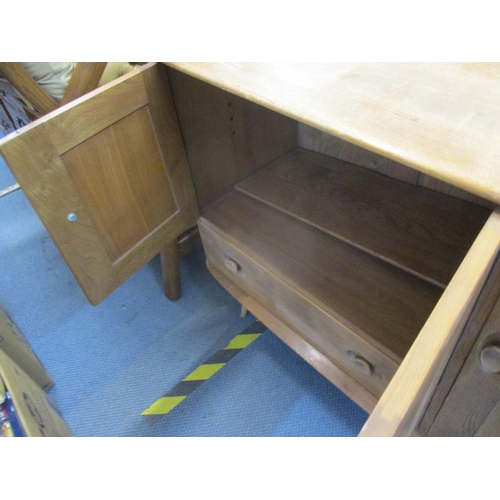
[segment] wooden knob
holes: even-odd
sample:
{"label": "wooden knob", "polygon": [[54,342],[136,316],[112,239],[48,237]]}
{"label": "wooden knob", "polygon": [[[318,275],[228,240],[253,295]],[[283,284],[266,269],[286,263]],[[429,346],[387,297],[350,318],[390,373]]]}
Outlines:
{"label": "wooden knob", "polygon": [[490,373],[500,373],[500,345],[490,344],[483,348],[480,354],[480,361],[481,367],[485,372]]}
{"label": "wooden knob", "polygon": [[225,257],[225,265],[227,269],[236,274],[239,271],[240,267],[238,263],[232,259],[227,257]]}
{"label": "wooden knob", "polygon": [[373,372],[373,367],[371,363],[370,363],[362,357],[356,354],[349,350],[349,354],[355,366],[367,375],[371,376]]}

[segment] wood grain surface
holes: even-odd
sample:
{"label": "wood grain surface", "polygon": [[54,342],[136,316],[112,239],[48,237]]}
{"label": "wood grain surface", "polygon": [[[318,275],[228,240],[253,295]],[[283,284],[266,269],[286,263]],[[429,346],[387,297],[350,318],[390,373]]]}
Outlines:
{"label": "wood grain surface", "polygon": [[367,168],[401,181],[421,186],[492,209],[496,208],[494,203],[475,195],[409,167],[383,156],[304,124],[299,122],[299,147],[340,159],[353,164]]}
{"label": "wood grain surface", "polygon": [[397,361],[403,359],[441,294],[440,289],[294,218],[272,208],[242,193],[236,191],[212,206],[203,213],[200,221],[260,263],[286,283],[299,291],[303,296],[373,344],[388,356]]}
{"label": "wood grain surface", "polygon": [[500,267],[498,258],[490,273],[464,329],[454,349],[450,359],[420,423],[419,422],[418,428],[420,435],[427,435],[436,417],[444,403],[455,381],[480,334],[494,307],[500,295]]}
{"label": "wood grain surface", "polygon": [[143,239],[165,220],[172,216],[177,210],[171,187],[166,175],[162,157],[157,144],[154,131],[147,107],[143,107],[65,153],[61,158],[93,217],[94,223],[112,261],[116,261],[139,241]]}
{"label": "wood grain surface", "polygon": [[448,284],[490,214],[488,209],[393,179],[351,164],[299,148],[281,158],[239,183],[237,189],[374,255],[443,288]]}
{"label": "wood grain surface", "polygon": [[500,399],[497,403],[487,417],[481,425],[477,430],[474,435],[476,437],[500,437]]}
{"label": "wood grain surface", "polygon": [[68,85],[60,102],[60,107],[76,99],[97,88],[100,80],[107,64],[106,62],[78,62],[75,67]]}
{"label": "wood grain surface", "polygon": [[407,436],[413,431],[420,420],[447,364],[498,254],[500,246],[500,213],[497,209],[489,219],[421,331],[361,432],[359,436]]}
{"label": "wood grain surface", "polygon": [[[300,334],[304,340],[364,387],[376,397],[380,397],[398,367],[398,362],[393,359],[394,355],[388,356],[323,308],[309,300],[297,289],[285,282],[262,265],[262,258],[256,260],[227,241],[200,221],[199,226],[207,259],[223,274],[285,324]],[[356,356],[364,359],[372,368],[369,373],[356,362]]]}
{"label": "wood grain surface", "polygon": [[30,75],[20,62],[0,62],[0,72],[16,89],[20,94],[30,101],[33,106],[40,112],[44,114],[53,111],[58,108],[58,103],[48,94],[42,88]]}
{"label": "wood grain surface", "polygon": [[[6,139],[0,146],[0,151],[5,158],[30,202],[40,218],[91,303],[99,303],[120,284],[120,280],[112,266],[112,262],[106,251],[105,246],[99,238],[90,213],[53,145],[48,139],[43,125],[32,129],[29,134],[21,134],[15,141]],[[78,215],[78,222],[68,223],[67,216],[70,212]]]}
{"label": "wood grain surface", "polygon": [[207,261],[207,267],[217,280],[227,291],[287,345],[325,377],[368,413],[372,411],[376,404],[377,399],[359,383],[343,371],[326,356],[308,343],[299,333],[287,325],[250,296]]}
{"label": "wood grain surface", "polygon": [[[193,185],[164,65],[148,64],[72,102],[0,140],[0,151],[89,299],[95,305],[194,224],[199,213]],[[67,218],[72,213],[72,222]]]}
{"label": "wood grain surface", "polygon": [[63,154],[69,150],[142,107],[148,104],[149,100],[145,90],[142,74],[137,71],[133,71],[128,74],[75,100],[70,103],[47,115],[21,129],[20,133],[29,133],[30,129],[41,123],[45,123],[46,129],[50,135],[59,154]]}
{"label": "wood grain surface", "polygon": [[[199,214],[199,209],[191,172],[182,135],[167,73],[167,68],[159,64],[155,64],[151,71],[143,71],[141,74],[149,104],[149,111],[155,134],[165,166],[165,172],[171,186],[176,186],[172,194],[179,209],[179,216],[183,219],[184,231],[194,224]],[[147,64],[141,68],[147,68]]]}
{"label": "wood grain surface", "polygon": [[[473,337],[477,326],[480,332],[473,346],[469,350],[468,355],[457,377],[437,415],[428,433],[429,436],[473,436],[478,433],[484,435],[500,430],[499,424],[493,425],[494,417],[499,415],[497,406],[500,401],[500,385],[498,373],[487,372],[482,367],[480,360],[480,353],[489,345],[500,345],[500,298],[498,292],[498,286],[494,286],[488,295],[481,297],[482,301],[491,306],[486,321],[476,321],[470,325],[468,324],[464,333],[469,334]],[[490,298],[491,294],[495,300],[492,307]],[[477,308],[483,309],[482,304],[478,303]],[[498,259],[495,266],[500,267]]]}
{"label": "wood grain surface", "polygon": [[200,208],[203,209],[230,191],[235,183],[297,146],[298,142],[297,122],[256,104],[228,93],[184,74],[170,70],[169,74],[174,98]]}
{"label": "wood grain surface", "polygon": [[316,128],[413,168],[498,204],[500,200],[500,146],[498,139],[500,132],[500,63],[178,63],[168,62],[169,66]]}
{"label": "wood grain surface", "polygon": [[373,170],[385,175],[397,179],[413,184],[417,184],[420,173],[417,171],[388,158],[363,148],[305,124],[299,122],[299,147],[340,159],[346,162]]}
{"label": "wood grain surface", "polygon": [[492,211],[496,206],[496,204],[490,201],[475,195],[441,180],[439,180],[426,174],[420,173],[418,181],[418,185],[437,191],[444,194],[468,201],[491,209]]}

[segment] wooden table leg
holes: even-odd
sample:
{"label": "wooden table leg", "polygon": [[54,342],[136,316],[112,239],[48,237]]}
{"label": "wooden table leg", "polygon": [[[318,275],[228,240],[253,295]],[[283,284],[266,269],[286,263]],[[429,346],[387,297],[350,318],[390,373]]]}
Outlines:
{"label": "wooden table leg", "polygon": [[166,245],[160,253],[165,296],[172,301],[178,300],[181,296],[180,268],[178,242],[175,239],[173,242]]}

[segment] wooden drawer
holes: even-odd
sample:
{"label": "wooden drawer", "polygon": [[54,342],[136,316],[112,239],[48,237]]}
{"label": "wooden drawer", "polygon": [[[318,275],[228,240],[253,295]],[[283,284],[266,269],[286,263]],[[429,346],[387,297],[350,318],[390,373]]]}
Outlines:
{"label": "wooden drawer", "polygon": [[296,289],[261,265],[253,258],[227,241],[215,231],[211,229],[201,220],[199,226],[202,239],[207,258],[213,266],[286,324],[343,370],[369,390],[375,396],[380,396],[396,371],[398,364],[347,327],[334,317],[314,304]]}

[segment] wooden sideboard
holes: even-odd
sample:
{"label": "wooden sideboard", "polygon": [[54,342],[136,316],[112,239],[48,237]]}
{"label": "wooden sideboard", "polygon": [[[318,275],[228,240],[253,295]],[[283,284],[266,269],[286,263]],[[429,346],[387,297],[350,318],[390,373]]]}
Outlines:
{"label": "wooden sideboard", "polygon": [[496,329],[499,289],[497,256],[500,243],[500,179],[496,136],[500,121],[500,67],[496,64],[326,63],[322,64],[248,63],[169,63],[148,65],[65,106],[0,141],[0,150],[91,302],[97,304],[159,251],[168,271],[178,236],[198,223],[210,271],[228,291],[296,352],[371,414],[360,435],[498,435],[500,341]]}

